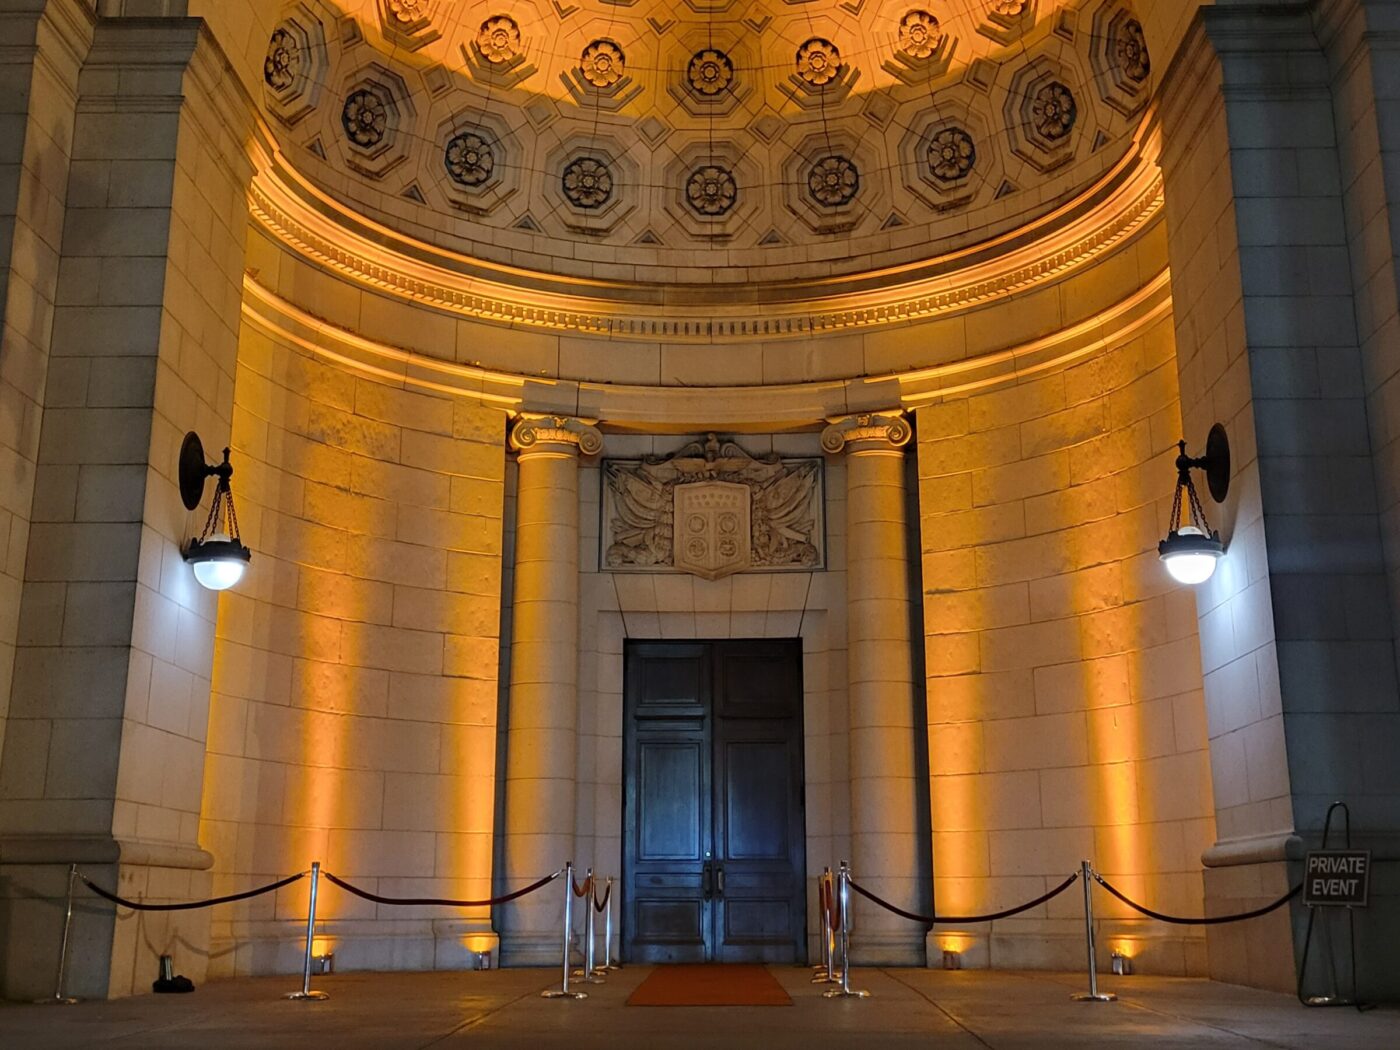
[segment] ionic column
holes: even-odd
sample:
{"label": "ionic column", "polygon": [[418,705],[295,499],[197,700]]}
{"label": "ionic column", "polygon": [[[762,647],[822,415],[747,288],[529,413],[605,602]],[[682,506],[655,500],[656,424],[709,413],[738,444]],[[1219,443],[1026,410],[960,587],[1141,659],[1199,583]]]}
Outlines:
{"label": "ionic column", "polygon": [[[509,441],[518,454],[518,464],[505,794],[504,884],[512,888],[548,874],[573,856],[575,820],[578,633],[578,461],[580,453],[593,456],[602,450],[602,434],[586,422],[574,418],[525,416],[515,425]],[[505,907],[501,912],[502,958],[507,964],[528,965],[557,961],[560,948],[560,893],[552,888]]]}
{"label": "ionic column", "polygon": [[[919,835],[918,729],[915,704],[906,500],[903,447],[911,440],[912,430],[900,411],[848,417],[834,421],[821,435],[824,451],[847,454],[847,539],[848,681],[852,862],[855,877],[876,894],[907,910],[927,911]],[[857,960],[866,963],[924,963],[924,930],[862,900],[856,907],[852,941]]]}

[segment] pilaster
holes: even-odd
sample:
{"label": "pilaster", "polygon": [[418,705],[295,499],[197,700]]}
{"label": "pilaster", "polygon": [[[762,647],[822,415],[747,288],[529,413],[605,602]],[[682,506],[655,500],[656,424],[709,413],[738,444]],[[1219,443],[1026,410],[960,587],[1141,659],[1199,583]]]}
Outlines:
{"label": "pilaster", "polygon": [[[1299,851],[1318,839],[1327,805],[1338,797],[1351,803],[1354,827],[1379,845],[1400,819],[1400,773],[1388,755],[1400,726],[1392,610],[1377,502],[1377,485],[1342,190],[1331,83],[1307,5],[1211,8],[1202,12],[1165,77],[1162,94],[1163,158],[1185,437],[1196,445],[1216,420],[1226,425],[1235,455],[1230,499],[1221,510],[1228,557],[1197,597],[1219,842],[1205,854],[1207,908],[1216,913],[1241,910],[1281,895],[1299,876]],[[1301,907],[1268,918],[1208,931],[1212,975],[1229,981],[1291,990]],[[1377,900],[1372,919],[1392,923],[1393,898]]]}
{"label": "pilaster", "polygon": [[[215,448],[229,436],[241,287],[252,109],[217,46],[198,19],[101,20],[80,76],[39,454],[9,727],[0,761],[0,861],[4,866],[11,943],[29,962],[6,967],[5,995],[27,997],[51,991],[50,957],[57,953],[64,874],[74,860],[124,895],[150,899],[189,899],[207,891],[209,857],[197,844],[217,598],[196,585],[179,551],[195,519],[182,506],[175,483],[179,442],[190,429]],[[200,912],[132,915],[94,904],[80,910],[69,982],[76,995],[103,998],[145,989],[156,973],[157,955],[170,951],[182,971],[201,980],[208,916]]]}

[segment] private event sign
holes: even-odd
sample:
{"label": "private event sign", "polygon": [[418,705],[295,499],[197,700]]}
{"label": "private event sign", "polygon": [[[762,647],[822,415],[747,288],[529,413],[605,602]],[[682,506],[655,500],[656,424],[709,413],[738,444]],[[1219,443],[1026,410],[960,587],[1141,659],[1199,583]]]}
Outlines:
{"label": "private event sign", "polygon": [[1370,851],[1350,850],[1317,850],[1307,852],[1305,861],[1304,904],[1310,907],[1366,907],[1368,902],[1371,859]]}

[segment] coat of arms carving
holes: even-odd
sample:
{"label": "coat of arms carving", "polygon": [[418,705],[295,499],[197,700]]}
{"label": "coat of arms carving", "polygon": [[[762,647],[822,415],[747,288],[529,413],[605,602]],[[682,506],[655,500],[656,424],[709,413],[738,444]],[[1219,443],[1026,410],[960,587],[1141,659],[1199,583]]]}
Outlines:
{"label": "coat of arms carving", "polygon": [[714,580],[736,572],[810,570],[824,567],[822,463],[819,459],[786,459],[775,455],[754,457],[736,444],[709,434],[668,456],[631,460],[607,460],[603,466],[603,515],[602,562],[606,569],[625,571],[681,571]]}

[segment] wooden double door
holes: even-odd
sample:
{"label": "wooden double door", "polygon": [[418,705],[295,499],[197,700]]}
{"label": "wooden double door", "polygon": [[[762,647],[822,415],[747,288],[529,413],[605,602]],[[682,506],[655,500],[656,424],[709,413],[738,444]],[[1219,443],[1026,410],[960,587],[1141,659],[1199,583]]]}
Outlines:
{"label": "wooden double door", "polygon": [[623,957],[633,962],[798,962],[805,958],[805,841],[801,658],[801,639],[670,643],[628,642],[625,655],[623,857],[626,906],[623,925]]}

